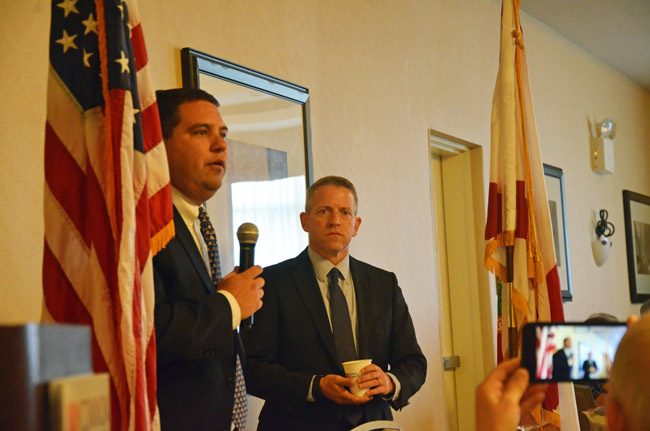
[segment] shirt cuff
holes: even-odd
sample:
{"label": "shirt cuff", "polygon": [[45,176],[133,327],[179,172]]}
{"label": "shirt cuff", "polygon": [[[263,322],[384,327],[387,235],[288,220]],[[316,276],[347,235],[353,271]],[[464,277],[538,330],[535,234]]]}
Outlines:
{"label": "shirt cuff", "polygon": [[306,400],[310,402],[315,402],[315,399],[313,395],[313,388],[314,380],[315,380],[317,376],[315,375],[313,375],[309,386],[307,395]]}
{"label": "shirt cuff", "polygon": [[224,290],[217,290],[217,292],[225,296],[228,301],[230,305],[232,317],[232,329],[235,330],[240,325],[241,321],[241,310],[239,305],[237,301],[233,295],[229,292]]}
{"label": "shirt cuff", "polygon": [[399,381],[396,376],[389,372],[385,372],[393,382],[395,387],[394,390],[393,396],[384,398],[388,401],[395,401],[399,397],[401,389],[401,385]]}

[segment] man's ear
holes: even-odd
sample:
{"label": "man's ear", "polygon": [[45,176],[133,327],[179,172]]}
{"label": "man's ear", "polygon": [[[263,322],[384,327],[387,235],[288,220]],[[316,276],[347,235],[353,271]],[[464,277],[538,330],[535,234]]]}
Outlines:
{"label": "man's ear", "polygon": [[606,412],[606,417],[609,431],[626,431],[626,423],[622,408],[618,401],[610,397],[607,403]]}
{"label": "man's ear", "polygon": [[308,227],[309,215],[305,212],[301,212],[300,215],[300,220],[303,231],[308,232]]}
{"label": "man's ear", "polygon": [[357,234],[362,221],[361,217],[357,216],[355,218],[355,223],[353,236],[354,238]]}

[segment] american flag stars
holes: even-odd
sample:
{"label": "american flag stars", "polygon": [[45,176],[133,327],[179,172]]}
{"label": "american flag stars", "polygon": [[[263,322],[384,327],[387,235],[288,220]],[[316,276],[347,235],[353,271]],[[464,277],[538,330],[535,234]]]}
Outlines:
{"label": "american flag stars", "polygon": [[97,30],[97,26],[98,24],[93,15],[93,13],[90,13],[87,19],[82,21],[82,23],[85,27],[84,34],[85,35],[91,32],[98,33]]}
{"label": "american flag stars", "polygon": [[90,61],[90,57],[95,53],[91,52],[87,52],[84,48],[83,53],[83,61],[84,67],[90,68],[91,66]]}
{"label": "american flag stars", "polygon": [[64,17],[66,17],[67,18],[70,13],[77,13],[78,15],[79,11],[76,8],[76,4],[78,0],[65,0],[58,4],[57,3],[57,7],[59,7],[63,9],[64,13]]}
{"label": "american flag stars", "polygon": [[130,73],[129,62],[129,58],[125,55],[124,51],[121,51],[120,58],[115,60],[115,62],[119,63],[121,66],[121,72],[124,73]]}
{"label": "american flag stars", "polygon": [[67,53],[68,49],[78,49],[78,47],[75,43],[75,39],[78,35],[68,35],[68,34],[65,29],[64,31],[63,29],[63,34],[61,38],[55,41],[58,43],[62,45],[63,53]]}
{"label": "american flag stars", "polygon": [[[64,0],[56,4],[57,10],[64,15],[58,22],[63,25],[60,38],[54,41],[62,50],[63,54],[67,54],[71,50],[81,50],[79,57],[84,68],[88,69],[98,65],[92,64],[99,61],[99,57],[95,55],[98,50],[98,23],[94,10],[84,10],[95,7],[92,2],[73,0]],[[118,64],[120,74],[129,74],[131,70],[131,58],[122,50],[118,50],[113,62]],[[130,26],[125,20],[126,13],[123,0],[104,2],[107,9],[112,7],[122,23],[130,30]],[[106,9],[107,14],[112,13]]]}
{"label": "american flag stars", "polygon": [[124,0],[120,0],[120,4],[117,5],[117,7],[120,11],[122,19],[124,18],[124,6],[121,4],[124,3]]}

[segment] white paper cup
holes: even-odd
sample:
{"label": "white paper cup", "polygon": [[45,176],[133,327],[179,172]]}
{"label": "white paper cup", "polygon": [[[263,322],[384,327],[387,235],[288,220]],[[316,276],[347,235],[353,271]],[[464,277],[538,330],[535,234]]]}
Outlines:
{"label": "white paper cup", "polygon": [[[361,375],[361,370],[372,363],[372,359],[361,359],[342,363],[343,367],[345,373],[348,378],[359,378]],[[367,388],[359,388],[358,384],[355,383],[354,385],[350,387],[350,391],[355,395],[360,397],[364,396],[368,390]]]}

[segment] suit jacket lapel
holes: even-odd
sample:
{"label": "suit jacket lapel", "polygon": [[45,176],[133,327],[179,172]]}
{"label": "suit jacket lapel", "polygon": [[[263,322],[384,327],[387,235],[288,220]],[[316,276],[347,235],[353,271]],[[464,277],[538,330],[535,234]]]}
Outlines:
{"label": "suit jacket lapel", "polygon": [[291,277],[298,293],[314,323],[322,340],[328,351],[334,363],[341,367],[338,360],[335,344],[322,296],[319,288],[313,268],[306,249],[302,253],[295,258]]}
{"label": "suit jacket lapel", "polygon": [[361,270],[357,260],[350,256],[350,269],[352,276],[354,285],[357,309],[357,334],[358,354],[360,359],[369,357],[367,341],[371,324],[368,320],[368,308],[370,304],[370,299],[371,290],[370,281],[367,276],[367,273]]}
{"label": "suit jacket lapel", "polygon": [[174,218],[176,237],[179,241],[187,253],[198,274],[199,274],[203,282],[203,286],[207,293],[214,293],[214,287],[209,273],[202,258],[199,250],[193,238],[180,214],[174,206]]}

